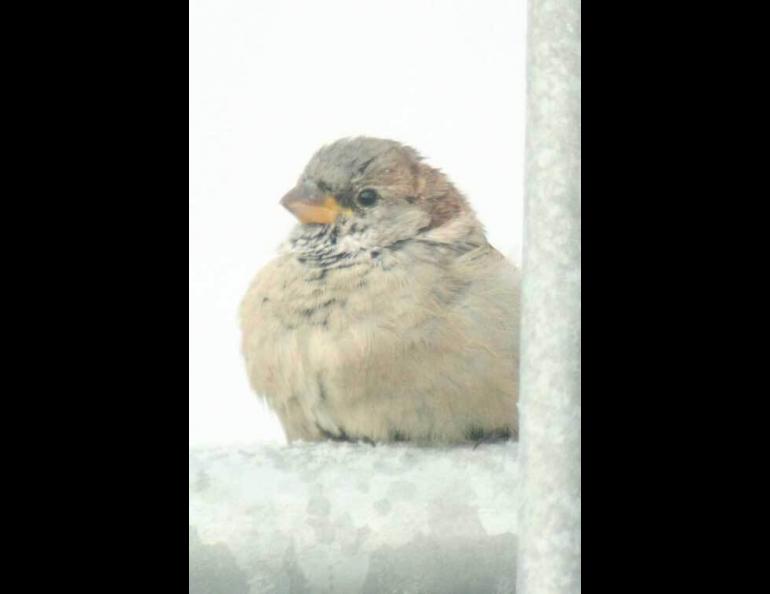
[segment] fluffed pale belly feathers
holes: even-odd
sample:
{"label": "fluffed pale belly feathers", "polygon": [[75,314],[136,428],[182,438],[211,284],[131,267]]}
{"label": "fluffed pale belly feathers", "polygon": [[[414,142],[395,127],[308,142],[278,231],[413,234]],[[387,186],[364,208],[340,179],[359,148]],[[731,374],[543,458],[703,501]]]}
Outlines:
{"label": "fluffed pale belly feathers", "polygon": [[462,442],[516,434],[519,286],[517,270],[489,246],[473,249],[450,262],[435,260],[436,247],[415,242],[398,250],[384,250],[336,268],[313,268],[289,254],[277,258],[257,275],[241,305],[242,345],[251,384],[278,414],[289,440],[344,439],[374,441]]}

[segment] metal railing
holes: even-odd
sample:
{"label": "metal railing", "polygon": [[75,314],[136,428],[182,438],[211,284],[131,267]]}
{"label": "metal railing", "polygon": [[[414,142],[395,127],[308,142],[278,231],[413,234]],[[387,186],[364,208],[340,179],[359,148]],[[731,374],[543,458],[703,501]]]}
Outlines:
{"label": "metal railing", "polygon": [[517,594],[572,594],[580,592],[581,532],[581,220],[581,25],[579,0],[530,0],[528,17],[526,178],[520,394],[520,508]]}

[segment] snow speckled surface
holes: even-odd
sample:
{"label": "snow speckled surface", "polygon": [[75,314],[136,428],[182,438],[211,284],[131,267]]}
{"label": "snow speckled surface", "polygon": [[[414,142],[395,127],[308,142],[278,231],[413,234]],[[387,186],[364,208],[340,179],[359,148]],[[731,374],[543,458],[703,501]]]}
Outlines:
{"label": "snow speckled surface", "polygon": [[506,593],[514,591],[517,538],[518,474],[516,442],[469,447],[439,448],[328,443],[191,449],[189,459],[190,594],[258,593],[439,593],[443,594]]}
{"label": "snow speckled surface", "polygon": [[528,5],[528,109],[526,155],[526,224],[523,278],[520,396],[521,519],[518,576],[518,594],[580,594],[581,586],[581,164],[581,0],[531,0]]}

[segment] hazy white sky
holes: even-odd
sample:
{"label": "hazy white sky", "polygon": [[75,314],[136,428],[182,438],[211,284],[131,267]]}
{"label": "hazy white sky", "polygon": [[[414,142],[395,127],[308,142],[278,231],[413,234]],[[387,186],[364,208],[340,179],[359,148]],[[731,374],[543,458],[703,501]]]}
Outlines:
{"label": "hazy white sky", "polygon": [[526,0],[190,0],[189,245],[189,319],[190,444],[284,441],[279,422],[250,390],[240,354],[237,307],[252,277],[271,257],[295,221],[277,202],[293,185],[310,156],[320,146],[341,137],[362,134],[396,139],[417,148],[432,164],[444,170],[469,199],[487,229],[489,240],[500,250],[520,262],[523,181]]}

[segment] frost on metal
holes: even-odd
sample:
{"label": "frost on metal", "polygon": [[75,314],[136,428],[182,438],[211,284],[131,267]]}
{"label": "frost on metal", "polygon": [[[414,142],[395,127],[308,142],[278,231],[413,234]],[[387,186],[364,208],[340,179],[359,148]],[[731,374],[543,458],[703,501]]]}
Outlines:
{"label": "frost on metal", "polygon": [[404,445],[302,444],[287,446],[258,446],[251,448],[192,449],[189,457],[190,593],[340,593],[500,594],[514,592],[518,500],[516,443],[448,448],[421,448]]}
{"label": "frost on metal", "polygon": [[581,588],[581,371],[581,173],[581,71],[580,62],[581,40],[580,0],[530,0],[528,28],[526,181],[525,224],[523,271],[520,419],[521,507],[518,594],[578,594]]}

